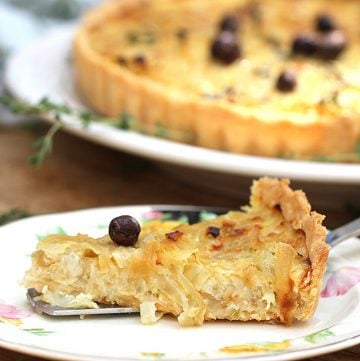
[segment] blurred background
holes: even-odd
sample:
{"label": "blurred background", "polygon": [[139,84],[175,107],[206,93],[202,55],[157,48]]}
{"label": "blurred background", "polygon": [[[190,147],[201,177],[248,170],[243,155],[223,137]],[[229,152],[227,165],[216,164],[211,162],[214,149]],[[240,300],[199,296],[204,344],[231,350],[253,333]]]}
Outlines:
{"label": "blurred background", "polygon": [[100,0],[0,0],[0,35],[1,55],[2,61],[5,54],[27,44],[35,38],[41,36],[44,32],[61,23],[73,21],[79,17],[88,7],[94,4]]}
{"label": "blurred background", "polygon": [[[31,214],[54,212],[109,205],[154,203],[193,204],[232,207],[237,207],[247,202],[251,178],[227,177],[225,184],[223,175],[196,172],[177,168],[172,164],[159,167],[157,163],[94,144],[63,132],[57,135],[54,144],[54,152],[40,169],[35,169],[29,165],[27,159],[33,152],[34,141],[46,133],[48,125],[33,118],[31,125],[24,126],[21,118],[15,116],[0,106],[0,162],[3,172],[8,175],[2,178],[0,184],[0,216],[19,209]],[[60,25],[75,23],[85,11],[103,0],[0,0],[0,95],[5,93],[2,80],[5,61],[9,55],[32,43]],[[320,183],[312,185],[293,182],[294,186],[304,189],[317,210],[328,215],[326,222],[328,226],[333,227],[360,215],[358,185],[340,185],[335,188],[330,185]],[[225,192],[228,184],[237,189],[236,193]],[[352,197],[343,201],[343,193]],[[324,195],[319,202],[319,195]]]}
{"label": "blurred background", "polygon": [[74,21],[89,7],[100,1],[98,0],[0,0],[0,69],[3,69],[6,56],[29,43],[60,24],[67,23]]}
{"label": "blurred background", "polygon": [[[34,143],[48,131],[49,125],[40,119],[15,116],[0,104],[0,164],[1,168],[0,193],[0,225],[30,215],[67,211],[78,209],[129,204],[192,204],[227,207],[236,207],[248,201],[248,183],[244,189],[244,198],[235,197],[211,191],[179,182],[175,168],[168,166],[175,173],[174,177],[167,176],[151,161],[90,142],[65,132],[59,132],[54,139],[53,150],[51,154],[41,167],[37,168],[29,164],[28,158],[34,153]],[[6,58],[25,47],[29,46],[58,26],[75,23],[85,11],[103,0],[0,0],[0,96],[6,93],[2,82]]]}

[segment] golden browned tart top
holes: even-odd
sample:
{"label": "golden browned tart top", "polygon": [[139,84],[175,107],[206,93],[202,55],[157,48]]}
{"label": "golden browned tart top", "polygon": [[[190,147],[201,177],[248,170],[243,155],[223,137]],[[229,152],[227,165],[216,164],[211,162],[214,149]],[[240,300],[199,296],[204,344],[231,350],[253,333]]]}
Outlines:
{"label": "golden browned tart top", "polygon": [[[351,152],[359,136],[360,112],[360,30],[359,20],[360,4],[357,0],[273,0],[269,1],[237,0],[214,1],[164,0],[156,1],[146,0],[126,1],[114,1],[92,12],[79,31],[75,43],[75,63],[80,91],[91,106],[102,113],[114,115],[127,110],[140,123],[145,131],[152,131],[156,122],[169,129],[168,137],[179,138],[177,131],[187,131],[192,142],[209,147],[262,155],[277,155],[294,153],[294,157]],[[344,146],[335,140],[335,134],[348,137],[348,145]],[[172,112],[180,112],[181,119],[172,120]],[[93,87],[101,89],[103,98],[97,92]],[[238,139],[232,139],[231,133],[235,133]],[[281,137],[281,128],[286,135]],[[292,141],[285,141],[289,135]]]}
{"label": "golden browned tart top", "polygon": [[304,193],[290,189],[288,181],[268,178],[263,178],[253,184],[250,204],[241,211],[233,211],[209,220],[190,225],[177,222],[157,221],[143,225],[142,231],[131,216],[125,215],[116,218],[110,223],[109,235],[97,240],[86,235],[69,236],[51,235],[40,241],[32,257],[32,266],[25,276],[25,287],[34,287],[43,294],[43,299],[50,303],[65,306],[96,306],[94,302],[140,307],[142,323],[154,323],[164,314],[173,314],[183,326],[200,325],[206,320],[224,319],[245,321],[252,320],[282,322],[290,325],[296,320],[308,320],[316,310],[329,249],[325,242],[326,229],[320,224],[324,217],[312,211]]}

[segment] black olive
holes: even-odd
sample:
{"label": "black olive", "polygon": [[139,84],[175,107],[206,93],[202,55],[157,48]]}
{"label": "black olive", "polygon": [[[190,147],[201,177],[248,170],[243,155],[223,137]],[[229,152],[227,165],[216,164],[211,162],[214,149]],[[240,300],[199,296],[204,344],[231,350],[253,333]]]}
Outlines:
{"label": "black olive", "polygon": [[280,74],[278,78],[276,83],[276,87],[279,91],[284,92],[290,92],[294,90],[297,84],[296,76],[294,72],[289,70],[286,70],[281,73]]}
{"label": "black olive", "polygon": [[230,64],[232,63],[241,56],[241,48],[237,40],[235,35],[231,32],[227,31],[222,31],[224,32],[219,33],[218,37],[214,40],[211,46],[211,54],[213,58],[220,62],[224,64]]}
{"label": "black olive", "polygon": [[299,34],[301,35],[296,36],[292,44],[292,53],[301,55],[310,56],[314,54],[316,52],[317,48],[317,43],[316,39],[312,36],[307,34]]}
{"label": "black olive", "polygon": [[210,235],[214,238],[218,237],[220,233],[220,229],[217,227],[213,226],[209,226],[206,231],[207,236],[208,235]]}
{"label": "black olive", "polygon": [[228,14],[223,17],[220,23],[219,27],[221,31],[227,31],[234,32],[234,33],[238,31],[240,22],[237,16],[232,14]]}
{"label": "black olive", "polygon": [[339,30],[336,30],[329,33],[323,35],[320,39],[318,45],[317,56],[324,60],[333,60],[337,58],[345,49],[347,45],[346,37],[343,32]]}
{"label": "black olive", "polygon": [[133,57],[133,62],[139,66],[144,67],[147,65],[147,60],[145,56],[140,54]]}
{"label": "black olive", "polygon": [[136,245],[141,228],[139,224],[136,219],[131,216],[127,215],[123,215],[118,217],[117,217],[112,220],[109,225],[109,236],[113,242],[119,245],[128,247]]}
{"label": "black olive", "polygon": [[320,14],[316,19],[316,30],[320,32],[325,33],[332,31],[336,29],[336,27],[335,23],[333,19],[330,15],[326,14]]}

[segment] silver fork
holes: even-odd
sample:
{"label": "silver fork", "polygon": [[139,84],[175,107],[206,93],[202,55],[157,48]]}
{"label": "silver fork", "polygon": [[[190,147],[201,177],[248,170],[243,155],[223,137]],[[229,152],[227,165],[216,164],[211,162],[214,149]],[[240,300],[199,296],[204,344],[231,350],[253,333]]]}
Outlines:
{"label": "silver fork", "polygon": [[[139,313],[138,308],[124,307],[116,305],[112,305],[98,304],[99,308],[69,308],[53,306],[40,300],[40,294],[33,288],[27,290],[27,297],[31,305],[37,313],[43,313],[52,316],[83,316],[90,315],[123,314],[128,314]],[[328,232],[326,242],[333,248],[344,241],[352,237],[360,236],[360,218],[355,220]]]}
{"label": "silver fork", "polygon": [[130,307],[123,307],[118,305],[114,305],[102,304],[98,303],[98,308],[69,308],[57,306],[53,306],[45,302],[41,301],[40,294],[33,288],[27,289],[27,297],[31,305],[34,309],[36,313],[42,314],[43,313],[52,316],[83,316],[90,315],[123,314],[128,314],[139,313],[139,309]]}
{"label": "silver fork", "polygon": [[360,236],[360,218],[358,218],[329,232],[328,232],[327,236],[326,241],[332,248],[346,240],[352,237],[355,237]]}

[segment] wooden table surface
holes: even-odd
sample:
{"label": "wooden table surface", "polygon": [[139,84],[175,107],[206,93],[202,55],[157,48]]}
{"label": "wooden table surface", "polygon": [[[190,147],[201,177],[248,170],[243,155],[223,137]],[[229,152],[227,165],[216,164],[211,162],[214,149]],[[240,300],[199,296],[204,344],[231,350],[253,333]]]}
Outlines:
{"label": "wooden table surface", "polygon": [[[33,151],[31,143],[46,131],[46,126],[39,122],[26,127],[0,127],[0,152],[1,166],[0,197],[0,214],[15,209],[21,209],[33,215],[95,207],[136,204],[192,204],[227,207],[236,207],[247,203],[247,199],[240,197],[230,197],[183,183],[164,173],[152,162],[90,143],[65,133],[56,135],[53,154],[40,169],[35,169],[27,163],[27,158]],[[314,361],[350,361],[360,360],[360,345],[338,352],[308,359]],[[327,227],[334,227],[354,217],[349,209],[327,212]],[[0,361],[40,361],[40,358],[14,352],[0,347]]]}

